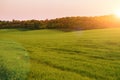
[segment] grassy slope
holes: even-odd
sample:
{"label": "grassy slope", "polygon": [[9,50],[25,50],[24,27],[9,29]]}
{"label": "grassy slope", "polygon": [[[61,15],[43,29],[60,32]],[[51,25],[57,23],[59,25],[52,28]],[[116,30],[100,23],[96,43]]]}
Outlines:
{"label": "grassy slope", "polygon": [[30,73],[28,77],[29,80],[120,80],[120,32],[120,28],[115,28],[117,29],[110,29],[92,30],[73,32],[66,32],[68,33],[52,30],[47,30],[27,31],[7,30],[0,30],[0,40],[12,40],[16,42],[18,42],[28,51],[30,59]]}
{"label": "grassy slope", "polygon": [[21,80],[19,79],[24,80],[26,80],[28,71],[29,71],[29,59],[27,55],[28,55],[28,54],[23,47],[22,47],[17,43],[12,41],[0,40],[0,80]]}

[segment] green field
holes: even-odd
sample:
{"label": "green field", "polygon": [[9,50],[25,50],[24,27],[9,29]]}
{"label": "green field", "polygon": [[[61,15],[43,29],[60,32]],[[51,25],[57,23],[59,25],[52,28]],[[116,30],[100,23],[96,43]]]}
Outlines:
{"label": "green field", "polygon": [[30,64],[29,66],[29,58],[28,53],[24,50],[26,49],[24,49],[18,44],[14,42],[10,41],[0,40],[0,80],[17,80],[21,79],[22,80],[26,80],[27,76],[26,74],[28,74],[30,69],[29,68]]}
{"label": "green field", "polygon": [[120,80],[120,28],[112,28],[110,29],[86,30],[85,31],[65,32],[54,30],[33,30],[29,31],[13,29],[1,29],[0,32],[0,80]]}

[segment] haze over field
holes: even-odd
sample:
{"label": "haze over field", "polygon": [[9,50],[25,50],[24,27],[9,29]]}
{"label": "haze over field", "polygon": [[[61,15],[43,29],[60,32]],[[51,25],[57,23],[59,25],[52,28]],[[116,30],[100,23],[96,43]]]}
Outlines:
{"label": "haze over field", "polygon": [[0,0],[0,20],[9,20],[16,19],[20,20],[33,19],[45,19],[49,18],[48,19],[60,17],[73,16],[91,16],[102,15],[111,14],[115,12],[113,11],[119,8],[120,0]]}

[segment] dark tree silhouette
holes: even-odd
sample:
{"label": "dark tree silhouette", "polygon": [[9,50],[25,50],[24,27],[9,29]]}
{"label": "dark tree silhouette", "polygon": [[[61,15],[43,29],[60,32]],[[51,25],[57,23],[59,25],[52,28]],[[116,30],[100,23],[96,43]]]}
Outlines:
{"label": "dark tree silhouette", "polygon": [[8,29],[15,28],[19,28],[32,29],[30,30],[37,29],[56,29],[66,31],[82,30],[96,29],[105,28],[120,27],[120,20],[119,20],[113,15],[105,15],[107,16],[103,16],[87,17],[67,17],[59,18],[48,20],[49,19],[43,20],[31,20],[21,21],[17,20],[7,21],[0,21],[0,29]]}

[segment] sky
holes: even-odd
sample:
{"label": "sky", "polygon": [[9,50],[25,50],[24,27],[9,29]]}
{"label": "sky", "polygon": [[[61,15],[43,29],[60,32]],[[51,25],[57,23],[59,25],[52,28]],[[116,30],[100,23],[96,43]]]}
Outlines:
{"label": "sky", "polygon": [[114,10],[119,9],[120,7],[120,0],[0,0],[0,20],[14,20],[12,19],[21,20],[37,19],[38,20],[51,19],[63,17],[74,16],[92,16],[105,15],[112,14]]}

